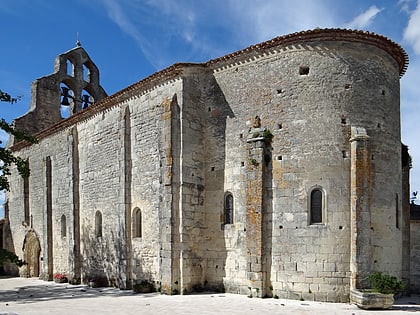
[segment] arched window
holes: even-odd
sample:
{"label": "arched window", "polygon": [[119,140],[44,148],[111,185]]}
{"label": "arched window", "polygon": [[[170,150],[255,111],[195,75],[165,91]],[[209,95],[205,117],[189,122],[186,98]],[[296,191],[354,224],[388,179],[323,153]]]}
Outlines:
{"label": "arched window", "polygon": [[233,224],[233,216],[234,202],[233,195],[229,192],[225,194],[224,207],[224,224]]}
{"label": "arched window", "polygon": [[85,89],[84,89],[82,93],[82,109],[84,109],[88,107],[94,103],[94,99],[89,92]]}
{"label": "arched window", "polygon": [[67,75],[72,76],[74,76],[74,66],[70,59],[67,59],[66,64],[66,69]]}
{"label": "arched window", "polygon": [[66,84],[64,82],[60,82],[60,108],[61,118],[64,119],[69,118],[71,114],[71,109],[74,105],[74,101],[75,97],[73,90]]}
{"label": "arched window", "polygon": [[66,216],[63,214],[61,217],[61,237],[66,237]]}
{"label": "arched window", "polygon": [[96,237],[102,237],[102,215],[100,211],[96,211],[95,218],[95,233]]}
{"label": "arched window", "polygon": [[311,191],[310,198],[310,224],[316,224],[323,223],[323,193],[321,189],[317,188],[316,188]]}
{"label": "arched window", "polygon": [[83,80],[87,82],[90,82],[90,71],[89,67],[85,64],[83,64]]}
{"label": "arched window", "polygon": [[142,236],[142,214],[140,209],[136,207],[133,211],[132,228],[133,237],[136,238],[141,238]]}

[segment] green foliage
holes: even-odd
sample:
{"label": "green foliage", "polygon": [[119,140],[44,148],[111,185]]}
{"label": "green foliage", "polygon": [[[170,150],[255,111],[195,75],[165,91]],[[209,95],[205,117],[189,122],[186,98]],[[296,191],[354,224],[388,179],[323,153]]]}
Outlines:
{"label": "green foliage", "polygon": [[266,129],[265,131],[264,129],[263,135],[264,141],[268,144],[270,144],[271,143],[274,136],[273,135],[270,130]]}
{"label": "green foliage", "polygon": [[12,97],[7,93],[0,90],[0,101],[5,102],[11,103],[11,104],[15,103],[22,98],[19,96],[15,98]]}
{"label": "green foliage", "polygon": [[249,161],[250,164],[254,166],[258,166],[258,163],[256,159],[252,158],[250,158]]}
{"label": "green foliage", "polygon": [[20,259],[19,260],[18,256],[11,252],[5,249],[0,248],[0,266],[3,266],[6,262],[10,262],[16,264],[19,268],[27,263]]}
{"label": "green foliage", "polygon": [[[29,177],[30,173],[29,166],[27,161],[17,156],[13,155],[12,151],[3,147],[0,147],[0,190],[9,190],[10,187],[7,176],[11,175],[11,169],[12,163],[16,165],[20,175],[25,178]],[[25,133],[21,131],[16,129],[5,121],[4,119],[0,119],[0,128],[10,135],[14,136],[16,140],[20,141],[22,140],[27,141],[31,143],[37,143],[37,139],[34,137],[26,135]],[[21,97],[15,98],[11,97],[10,95],[0,90],[0,101],[5,102],[14,103],[18,101]],[[0,140],[0,146],[2,143]]]}
{"label": "green foliage", "polygon": [[405,282],[402,280],[398,280],[395,276],[391,276],[386,274],[382,274],[381,272],[376,272],[371,274],[368,278],[373,290],[374,290],[380,293],[387,294],[391,294],[398,295],[402,294],[405,288]]}

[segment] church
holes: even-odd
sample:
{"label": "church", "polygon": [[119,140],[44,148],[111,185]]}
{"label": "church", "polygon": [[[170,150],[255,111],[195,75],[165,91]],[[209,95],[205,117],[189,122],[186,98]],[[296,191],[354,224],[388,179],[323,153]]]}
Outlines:
{"label": "church", "polygon": [[31,175],[22,179],[15,169],[11,176],[3,227],[3,246],[13,251],[29,264],[13,271],[23,276],[52,280],[56,273],[64,274],[74,283],[87,283],[91,278],[101,279],[108,285],[130,290],[135,283],[148,282],[164,294],[184,294],[205,290],[211,290],[250,295],[347,303],[351,289],[368,288],[367,276],[376,270],[405,279],[413,289],[420,288],[420,275],[410,271],[414,265],[410,248],[409,169],[408,152],[401,142],[400,106],[400,80],[408,66],[408,56],[400,46],[384,36],[368,32],[342,29],[315,29],[278,37],[203,63],[177,63],[108,96],[101,86],[98,68],[80,44],[56,58],[54,72],[34,81],[29,112],[14,121],[15,126],[38,138],[37,144],[9,140],[8,147],[29,163]]}

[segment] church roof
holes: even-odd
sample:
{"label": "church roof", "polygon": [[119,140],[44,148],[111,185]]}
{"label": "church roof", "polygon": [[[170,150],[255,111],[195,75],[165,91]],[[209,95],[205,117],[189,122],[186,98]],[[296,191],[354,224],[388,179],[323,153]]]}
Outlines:
{"label": "church roof", "polygon": [[[169,67],[155,73],[105,98],[84,110],[77,113],[49,128],[37,134],[36,137],[40,139],[52,134],[59,130],[69,127],[80,121],[88,118],[126,99],[147,91],[158,85],[176,78],[180,76],[185,68],[192,67],[208,68],[209,70],[221,68],[229,64],[252,58],[266,54],[271,50],[280,49],[291,45],[311,42],[324,41],[341,41],[361,43],[375,46],[387,52],[398,64],[400,77],[404,74],[407,68],[409,59],[407,54],[402,47],[386,37],[371,32],[355,30],[341,29],[318,29],[299,32],[277,37],[273,39],[269,40],[203,63],[176,63]],[[11,148],[17,150],[28,145],[26,142],[19,142]],[[83,48],[78,45],[70,51],[80,49],[84,51]]]}
{"label": "church roof", "polygon": [[248,47],[239,51],[211,60],[206,64],[217,64],[223,61],[230,60],[251,53],[263,53],[267,50],[276,47],[281,47],[308,42],[323,41],[341,41],[354,42],[373,45],[387,52],[395,59],[399,66],[399,70],[400,76],[404,75],[408,65],[409,59],[407,54],[403,48],[386,37],[371,32],[355,30],[339,29],[330,28],[332,29],[317,29],[299,32],[277,37],[273,39],[254,45]]}

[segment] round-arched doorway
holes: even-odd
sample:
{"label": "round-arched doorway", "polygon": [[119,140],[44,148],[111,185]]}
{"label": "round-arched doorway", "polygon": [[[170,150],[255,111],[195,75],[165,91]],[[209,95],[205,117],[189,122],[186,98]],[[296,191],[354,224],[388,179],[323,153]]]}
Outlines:
{"label": "round-arched doorway", "polygon": [[34,231],[30,230],[26,235],[24,242],[23,248],[24,256],[24,261],[27,263],[26,268],[26,275],[30,277],[39,277],[40,269],[40,254],[41,250],[40,243],[38,237]]}

